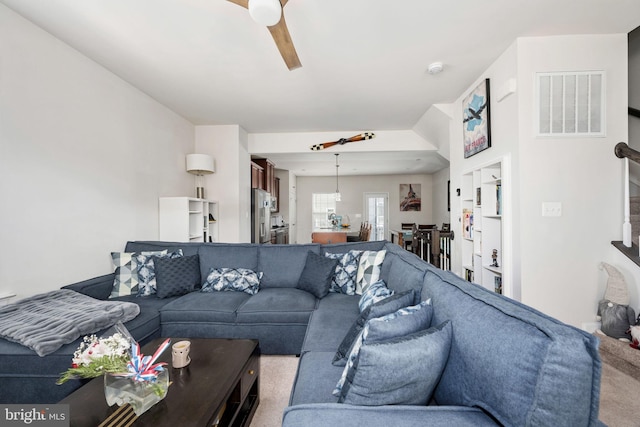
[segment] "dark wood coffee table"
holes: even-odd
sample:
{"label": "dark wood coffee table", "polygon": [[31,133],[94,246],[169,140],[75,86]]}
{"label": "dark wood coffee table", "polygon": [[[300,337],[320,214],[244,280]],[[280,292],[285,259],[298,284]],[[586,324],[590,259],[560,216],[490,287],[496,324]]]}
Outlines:
{"label": "dark wood coffee table", "polygon": [[[179,369],[170,368],[170,385],[166,398],[137,418],[129,405],[108,407],[104,395],[104,381],[102,377],[94,379],[65,398],[61,403],[70,405],[70,423],[71,427],[96,426],[204,426],[248,426],[259,403],[259,349],[257,340],[206,339],[172,338],[172,343],[185,339],[191,340],[190,358],[191,362],[187,367]],[[164,339],[156,339],[142,347],[142,353],[151,355]],[[168,348],[159,359],[171,365],[171,348]]]}

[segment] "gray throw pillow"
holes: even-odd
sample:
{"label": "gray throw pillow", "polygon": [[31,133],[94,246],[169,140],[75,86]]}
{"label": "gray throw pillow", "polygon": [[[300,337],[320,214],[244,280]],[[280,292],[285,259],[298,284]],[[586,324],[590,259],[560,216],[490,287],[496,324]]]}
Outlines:
{"label": "gray throw pillow", "polygon": [[401,337],[379,342],[370,343],[364,342],[354,363],[349,369],[338,402],[347,404],[371,406],[405,404],[403,405],[426,405],[429,401],[446,365],[451,345],[452,328],[449,320],[437,326]]}
{"label": "gray throw pillow", "polygon": [[312,294],[316,297],[320,299],[324,297],[328,294],[335,271],[336,267],[339,263],[339,259],[332,259],[309,251],[307,257],[304,268],[298,283],[297,288],[303,290]]}
{"label": "gray throw pillow", "polygon": [[156,293],[158,298],[164,298],[183,295],[192,291],[201,284],[199,256],[197,255],[174,258],[157,258],[154,260],[156,285]]}
{"label": "gray throw pillow", "polygon": [[345,366],[347,358],[356,339],[362,330],[367,320],[386,315],[413,304],[415,291],[409,290],[404,292],[396,294],[374,304],[370,306],[360,314],[343,339],[332,361],[333,366]]}

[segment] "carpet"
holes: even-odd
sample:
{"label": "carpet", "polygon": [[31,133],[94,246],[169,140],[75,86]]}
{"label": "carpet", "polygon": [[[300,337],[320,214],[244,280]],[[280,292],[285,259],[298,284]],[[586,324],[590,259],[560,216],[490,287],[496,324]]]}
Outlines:
{"label": "carpet", "polygon": [[[640,395],[640,381],[634,377],[640,374],[640,369],[634,368],[640,360],[640,351],[632,349],[626,344],[614,339],[597,334],[601,340],[600,351],[602,359],[602,370],[600,400],[599,419],[609,427],[640,427],[640,416],[637,411],[637,400]],[[281,427],[283,411],[288,405],[291,390],[300,358],[293,356],[282,356],[262,355],[260,361],[261,372],[260,381],[260,403],[249,427]],[[619,354],[627,356],[620,359]],[[630,360],[632,367],[628,367]]]}
{"label": "carpet", "polygon": [[263,355],[260,358],[260,381],[259,386],[260,398],[260,402],[249,427],[279,427],[282,423],[282,416],[284,409],[288,406],[290,394],[293,384],[299,360],[297,356],[285,356]]}
{"label": "carpet", "polygon": [[629,344],[596,332],[595,334],[600,340],[599,350],[602,362],[602,368],[600,398],[599,419],[609,427],[640,427],[640,416],[637,409],[638,396],[640,396],[640,351],[630,347]]}

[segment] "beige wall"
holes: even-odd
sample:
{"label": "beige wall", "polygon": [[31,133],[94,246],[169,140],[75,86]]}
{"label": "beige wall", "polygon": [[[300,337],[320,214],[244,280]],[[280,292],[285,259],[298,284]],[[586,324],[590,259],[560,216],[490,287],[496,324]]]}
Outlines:
{"label": "beige wall", "polygon": [[[349,215],[353,228],[358,229],[363,218],[364,212],[364,193],[389,193],[389,221],[390,229],[399,229],[403,222],[428,224],[433,222],[433,180],[431,175],[421,174],[411,175],[350,176],[340,177],[339,182],[342,201],[337,203],[337,213],[342,216]],[[311,224],[311,202],[313,193],[335,192],[335,177],[297,177],[297,211],[298,243],[310,242],[312,229]],[[422,204],[420,212],[400,212],[399,207],[400,201],[399,184],[417,183],[421,185]]]}

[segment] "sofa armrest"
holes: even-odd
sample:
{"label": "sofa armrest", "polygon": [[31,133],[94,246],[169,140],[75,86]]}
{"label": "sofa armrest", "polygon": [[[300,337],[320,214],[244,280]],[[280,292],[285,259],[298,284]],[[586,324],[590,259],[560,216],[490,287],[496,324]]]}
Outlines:
{"label": "sofa armrest", "polygon": [[115,273],[105,275],[72,284],[63,287],[63,289],[70,289],[97,299],[104,300],[108,299],[111,293],[113,286],[115,275]]}
{"label": "sofa armrest", "polygon": [[404,405],[382,406],[357,406],[333,403],[320,403],[316,404],[304,404],[287,407],[284,412],[282,427],[314,426],[321,427],[336,425],[347,427],[384,427],[401,425],[406,426],[455,427],[472,427],[493,426],[497,425],[493,419],[477,408],[454,406],[410,406]]}

